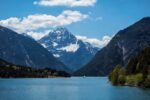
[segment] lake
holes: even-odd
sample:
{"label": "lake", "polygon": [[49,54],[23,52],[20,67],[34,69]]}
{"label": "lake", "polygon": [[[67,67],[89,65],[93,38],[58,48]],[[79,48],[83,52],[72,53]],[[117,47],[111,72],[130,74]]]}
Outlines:
{"label": "lake", "polygon": [[130,87],[124,86],[126,87],[119,86],[115,87],[108,83],[108,79],[105,77],[88,77],[84,78],[80,77],[74,77],[70,78],[54,78],[34,79],[0,79],[0,100],[150,100],[150,89],[143,89],[135,87]]}

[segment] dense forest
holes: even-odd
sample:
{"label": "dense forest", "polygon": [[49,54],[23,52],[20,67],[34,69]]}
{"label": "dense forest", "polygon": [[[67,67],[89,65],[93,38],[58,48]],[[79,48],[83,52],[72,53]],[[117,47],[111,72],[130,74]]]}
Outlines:
{"label": "dense forest", "polygon": [[48,68],[42,69],[38,69],[29,67],[25,67],[17,65],[12,64],[0,59],[0,77],[3,78],[40,78],[55,77],[69,77],[71,76],[67,73],[63,71],[59,71]]}
{"label": "dense forest", "polygon": [[122,65],[117,65],[109,75],[109,79],[113,85],[120,85],[137,86],[146,87],[150,88],[150,46],[140,52],[138,56],[133,58],[133,59],[130,60],[126,67],[120,66]]}

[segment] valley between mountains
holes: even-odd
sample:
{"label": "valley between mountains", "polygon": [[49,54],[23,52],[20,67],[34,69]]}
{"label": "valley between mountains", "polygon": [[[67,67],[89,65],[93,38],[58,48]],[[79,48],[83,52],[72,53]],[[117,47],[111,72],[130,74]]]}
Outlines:
{"label": "valley between mountains", "polygon": [[[79,39],[70,32],[67,28],[61,27],[55,29],[50,31],[47,35],[38,40],[34,40],[33,38],[26,34],[19,34],[5,27],[0,26],[0,57],[1,61],[0,66],[2,66],[0,69],[1,75],[0,77],[19,77],[19,74],[23,77],[29,77],[27,76],[36,77],[62,76],[67,77],[71,75],[76,76],[106,76],[114,69],[116,65],[120,65],[124,68],[130,64],[128,63],[132,63],[133,59],[137,57],[141,51],[149,47],[150,45],[150,17],[145,17],[132,25],[118,32],[105,47],[101,48],[96,47],[89,43]],[[146,63],[146,67],[144,67],[147,73],[144,79],[147,79],[148,83],[150,80],[146,78],[148,78],[150,74],[148,70],[149,70],[150,63],[148,59],[147,63],[140,59],[141,63]],[[20,74],[20,72],[23,72],[24,74]],[[130,74],[136,74],[131,72]],[[15,76],[14,73],[18,73]],[[131,70],[134,72],[134,69]],[[128,71],[132,69],[130,68]]]}

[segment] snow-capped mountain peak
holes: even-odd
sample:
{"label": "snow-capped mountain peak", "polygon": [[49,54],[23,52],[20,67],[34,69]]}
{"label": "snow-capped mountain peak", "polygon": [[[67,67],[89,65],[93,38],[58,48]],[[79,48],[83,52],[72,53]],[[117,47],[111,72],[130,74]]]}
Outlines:
{"label": "snow-capped mountain peak", "polygon": [[84,42],[78,39],[70,32],[65,28],[62,28],[60,27],[50,32],[49,35],[46,36],[39,40],[40,45],[41,44],[50,51],[53,55],[61,60],[65,65],[69,66],[69,68],[75,71],[76,70],[80,68],[90,60],[95,54],[98,50],[98,48],[93,47],[91,44],[87,43]]}

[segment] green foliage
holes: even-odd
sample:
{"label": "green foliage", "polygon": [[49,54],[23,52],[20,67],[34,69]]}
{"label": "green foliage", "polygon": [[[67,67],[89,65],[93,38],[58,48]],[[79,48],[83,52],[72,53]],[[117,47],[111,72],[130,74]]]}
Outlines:
{"label": "green foliage", "polygon": [[143,80],[143,74],[139,73],[138,74],[130,75],[129,74],[126,78],[126,84],[135,86],[139,86]]}
{"label": "green foliage", "polygon": [[126,76],[124,75],[119,75],[118,79],[118,83],[121,85],[124,85],[126,81]]}
{"label": "green foliage", "polygon": [[3,78],[7,78],[11,77],[18,78],[27,78],[25,77],[29,78],[32,77],[30,78],[34,78],[38,77],[36,78],[47,77],[70,77],[70,74],[67,73],[63,71],[59,71],[51,69],[37,69],[29,67],[25,67],[14,65],[7,66],[3,65],[2,67],[0,63],[0,77]]}
{"label": "green foliage", "polygon": [[125,85],[138,86],[149,87],[150,89],[150,46],[146,48],[141,52],[140,51],[139,55],[137,55],[137,57],[131,59],[127,65],[126,68],[127,69],[121,68],[118,66],[116,66],[112,72],[111,72],[109,76],[109,80],[111,81],[113,85]]}
{"label": "green foliage", "polygon": [[[121,84],[124,80],[123,76],[124,72],[124,70],[123,70],[121,65],[117,65],[109,75],[109,79],[112,83],[113,85],[117,85],[119,81]],[[119,80],[120,78],[120,82]],[[123,73],[123,74],[122,75],[122,73]]]}
{"label": "green foliage", "polygon": [[126,75],[126,69],[125,68],[121,66],[120,70],[119,71],[119,75]]}
{"label": "green foliage", "polygon": [[148,68],[150,64],[150,47],[145,48],[143,51],[141,51],[137,57],[130,60],[130,62],[128,64],[126,70],[127,68],[127,73],[130,74],[142,73],[146,75],[147,75]]}

